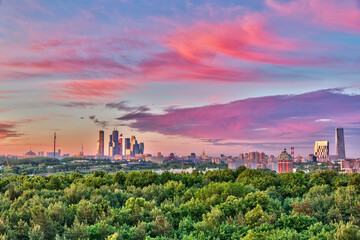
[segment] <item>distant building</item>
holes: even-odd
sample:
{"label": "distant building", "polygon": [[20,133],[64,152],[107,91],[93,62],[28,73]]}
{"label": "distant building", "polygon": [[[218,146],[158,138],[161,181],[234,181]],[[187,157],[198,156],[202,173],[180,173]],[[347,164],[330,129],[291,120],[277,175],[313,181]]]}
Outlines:
{"label": "distant building", "polygon": [[61,153],[59,148],[59,151],[54,153],[55,152],[47,152],[46,156],[47,154],[47,157],[57,157],[55,158],[61,157]]}
{"label": "distant building", "polygon": [[341,160],[341,170],[345,173],[349,173],[347,174],[354,173],[360,173],[360,159],[355,160],[355,159],[351,160]]}
{"label": "distant building", "polygon": [[206,160],[207,158],[207,157],[204,150],[203,151],[203,152],[201,156],[201,158],[202,160]]}
{"label": "distant building", "polygon": [[257,169],[265,169],[267,166],[267,161],[266,156],[264,152],[263,152],[259,154],[259,159],[257,161]]}
{"label": "distant building", "polygon": [[123,134],[121,133],[118,140],[118,147],[117,154],[122,156],[123,154]]}
{"label": "distant building", "polygon": [[98,147],[97,155],[101,157],[105,156],[104,155],[104,131],[102,130],[99,131]]}
{"label": "distant building", "polygon": [[338,157],[338,159],[346,159],[345,154],[345,146],[344,133],[344,129],[342,128],[336,128],[335,131],[335,147],[336,145],[335,155],[339,156]]}
{"label": "distant building", "polygon": [[131,142],[130,138],[125,138],[124,144],[125,146],[125,155],[127,156],[131,156]]}
{"label": "distant building", "polygon": [[140,154],[144,154],[145,153],[144,148],[144,144],[142,141],[139,145],[139,152]]}
{"label": "distant building", "polygon": [[162,157],[158,157],[147,156],[145,157],[145,161],[147,161],[152,162],[158,164],[162,164],[164,160],[164,158]]}
{"label": "distant building", "polygon": [[34,152],[32,152],[31,150],[23,155],[27,158],[33,158],[37,156],[38,155]]}
{"label": "distant building", "polygon": [[268,168],[274,171],[278,172],[278,167],[279,167],[277,158],[274,157],[276,156],[270,155],[269,159],[268,160]]}
{"label": "distant building", "polygon": [[117,152],[119,151],[118,147],[119,141],[118,143],[119,139],[119,132],[117,130],[113,130],[112,135],[112,153],[111,157],[112,156],[120,154]]}
{"label": "distant building", "polygon": [[284,149],[282,153],[278,156],[278,172],[281,173],[293,172],[293,160],[290,154],[287,153],[286,149]]}
{"label": "distant building", "polygon": [[131,136],[131,143],[130,141],[131,145],[130,147],[131,151],[131,156],[134,156],[135,155],[134,150],[134,146],[136,142],[137,144],[136,137],[135,136]]}
{"label": "distant building", "polygon": [[137,141],[136,139],[135,142],[133,146],[132,152],[132,156],[134,156],[140,153],[140,146]]}
{"label": "distant building", "polygon": [[114,148],[113,143],[113,137],[111,134],[109,137],[109,148],[108,153],[109,157],[112,157],[113,155],[113,146]]}
{"label": "distant building", "polygon": [[237,160],[229,160],[228,163],[228,169],[230,169],[234,170],[238,168],[239,167],[244,165],[244,161],[240,160],[236,161]]}
{"label": "distant building", "polygon": [[308,161],[311,162],[316,162],[317,161],[317,157],[313,154],[309,154],[308,157]]}
{"label": "distant building", "polygon": [[314,150],[314,154],[317,158],[318,160],[322,159],[326,159],[329,155],[329,141],[316,141],[315,143]]}

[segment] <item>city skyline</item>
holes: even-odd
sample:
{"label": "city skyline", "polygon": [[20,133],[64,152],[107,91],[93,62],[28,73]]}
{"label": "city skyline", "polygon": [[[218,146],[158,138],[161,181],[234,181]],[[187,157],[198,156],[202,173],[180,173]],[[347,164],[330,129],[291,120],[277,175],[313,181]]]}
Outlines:
{"label": "city skyline", "polygon": [[215,156],[221,154],[234,155],[252,151],[267,152],[277,156],[282,149],[295,147],[295,156],[313,153],[315,141],[329,141],[331,155],[335,155],[336,147],[334,128],[345,129],[346,157],[353,158],[360,157],[360,72],[358,67],[360,47],[360,3],[355,0],[331,0],[324,3],[319,0],[205,1],[126,1],[107,1],[90,0],[85,2],[0,0],[0,149],[0,154],[25,154],[30,148],[34,151],[54,152],[53,133],[57,132],[56,147],[63,153],[75,154],[81,151],[83,144],[86,154],[96,155],[98,151],[99,130],[104,130],[104,153],[108,150],[109,134],[115,128],[124,135],[123,140],[136,136],[144,142],[147,153],[174,153],[185,156],[193,152],[200,154],[204,147],[207,154]]}
{"label": "city skyline", "polygon": [[[104,130],[100,130],[99,132],[96,149],[96,154],[85,154],[83,148],[83,143],[81,147],[81,151],[74,155],[68,153],[64,153],[64,156],[84,156],[112,158],[117,157],[133,157],[139,154],[143,156],[155,156],[160,154],[162,152],[144,152],[144,142],[138,142],[135,135],[133,135],[129,138],[124,137],[122,133],[115,129],[109,133],[108,152],[105,151],[105,144],[104,140],[105,134]],[[345,136],[343,128],[335,128],[335,140],[334,153],[330,152],[329,141],[320,141],[316,140],[313,153],[309,152],[304,154],[299,154],[295,155],[295,147],[291,146],[291,158],[294,159],[297,157],[308,158],[311,156],[315,156],[317,160],[324,161],[334,157],[337,159],[345,159],[345,150],[346,148],[344,140]],[[53,146],[54,152],[47,152],[47,156],[49,157],[53,156],[60,157],[61,148],[56,151],[56,133],[54,133]],[[229,156],[233,157],[240,156],[244,156],[243,152],[232,154],[219,153],[213,154],[208,157]],[[174,155],[183,157],[187,156],[198,155],[192,152],[191,153],[179,154],[172,152],[165,152],[165,156]],[[265,153],[258,149],[251,149],[247,154],[257,154],[260,159],[261,155]],[[44,157],[44,151],[39,151],[37,156]],[[30,146],[30,151],[24,154],[18,154],[19,157],[26,155],[32,151]],[[197,156],[206,156],[204,147],[201,154]],[[269,151],[269,156],[273,156],[272,151]],[[118,141],[118,145],[114,144]],[[261,157],[264,158],[265,154]]]}

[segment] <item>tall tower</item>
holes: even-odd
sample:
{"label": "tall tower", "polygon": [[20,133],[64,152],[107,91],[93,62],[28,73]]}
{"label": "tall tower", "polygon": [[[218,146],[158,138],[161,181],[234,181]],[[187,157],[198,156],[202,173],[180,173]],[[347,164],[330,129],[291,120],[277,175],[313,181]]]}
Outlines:
{"label": "tall tower", "polygon": [[112,138],[113,146],[112,144],[113,149],[113,153],[112,157],[113,156],[118,154],[118,145],[119,137],[119,133],[118,131],[114,129],[114,131],[112,133]]}
{"label": "tall tower", "polygon": [[118,140],[118,147],[117,154],[122,155],[123,155],[123,134],[121,133]]}
{"label": "tall tower", "polygon": [[131,142],[130,140],[131,146],[130,147],[131,151],[131,155],[134,156],[135,152],[134,154],[134,146],[137,141],[136,142],[136,137],[135,136],[131,136]]}
{"label": "tall tower", "polygon": [[100,130],[99,133],[98,147],[98,151],[97,155],[102,157],[103,155],[104,157],[104,131],[102,130]]}
{"label": "tall tower", "polygon": [[112,135],[110,135],[109,142],[109,148],[108,153],[109,157],[112,157],[113,155],[113,139]]}
{"label": "tall tower", "polygon": [[125,154],[126,156],[130,156],[131,154],[131,142],[130,138],[125,138],[124,144],[125,146]]}
{"label": "tall tower", "polygon": [[140,154],[144,154],[144,144],[142,141],[139,145],[139,150]]}
{"label": "tall tower", "polygon": [[56,132],[54,132],[54,151],[53,152],[55,158],[56,155]]}
{"label": "tall tower", "polygon": [[345,153],[345,148],[344,133],[344,129],[342,128],[336,128],[335,131],[335,140],[336,150],[335,155],[337,155],[339,159],[344,159],[346,158]]}
{"label": "tall tower", "polygon": [[295,147],[291,147],[291,154],[293,161],[295,159],[294,148]]}

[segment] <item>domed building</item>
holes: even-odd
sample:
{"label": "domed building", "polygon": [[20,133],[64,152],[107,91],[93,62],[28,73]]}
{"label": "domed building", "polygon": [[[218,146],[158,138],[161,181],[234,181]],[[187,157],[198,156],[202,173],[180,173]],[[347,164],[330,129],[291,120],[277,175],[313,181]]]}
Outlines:
{"label": "domed building", "polygon": [[278,156],[278,172],[281,173],[293,172],[293,160],[291,155],[287,153],[286,148],[285,148],[282,153]]}
{"label": "domed building", "polygon": [[38,155],[30,150],[29,152],[25,153],[24,157],[25,156],[27,158],[33,158],[37,156]]}

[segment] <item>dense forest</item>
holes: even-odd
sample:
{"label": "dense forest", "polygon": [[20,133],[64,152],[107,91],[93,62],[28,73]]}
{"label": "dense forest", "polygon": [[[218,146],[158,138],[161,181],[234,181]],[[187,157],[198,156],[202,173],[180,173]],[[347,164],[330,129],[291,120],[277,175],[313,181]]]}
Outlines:
{"label": "dense forest", "polygon": [[227,169],[203,173],[196,171],[190,173],[174,174],[167,171],[160,175],[150,171],[133,171],[126,173],[120,171],[115,174],[107,174],[101,171],[90,175],[83,175],[76,173],[69,175],[33,176],[23,175],[4,178],[0,179],[0,239],[149,239],[267,239],[360,239],[360,174],[346,175],[328,171],[306,174],[302,172],[279,174],[270,171],[254,170],[241,167],[234,171]]}

